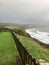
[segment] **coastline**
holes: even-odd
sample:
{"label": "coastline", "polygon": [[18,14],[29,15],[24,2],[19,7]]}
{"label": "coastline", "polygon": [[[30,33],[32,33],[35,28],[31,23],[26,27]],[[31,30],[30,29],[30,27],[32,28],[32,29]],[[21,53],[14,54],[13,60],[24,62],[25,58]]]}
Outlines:
{"label": "coastline", "polygon": [[31,29],[26,29],[25,32],[29,34],[31,37],[32,38],[33,38],[45,44],[49,44],[49,33],[48,32],[44,32],[37,30],[39,29],[33,28]]}

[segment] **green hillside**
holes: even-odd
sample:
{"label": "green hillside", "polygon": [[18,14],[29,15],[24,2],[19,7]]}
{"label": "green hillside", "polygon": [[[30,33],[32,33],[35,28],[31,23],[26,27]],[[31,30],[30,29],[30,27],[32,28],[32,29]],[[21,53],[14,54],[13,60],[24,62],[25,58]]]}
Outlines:
{"label": "green hillside", "polygon": [[[13,40],[12,36],[10,32],[0,32],[0,65],[16,65],[16,61],[17,63],[16,58],[19,56],[18,51],[15,44],[14,39]],[[42,45],[38,44],[38,42],[33,39],[32,39],[28,37],[26,37],[16,34],[16,36],[20,41],[23,45],[24,46],[25,46],[27,50],[30,54],[31,55],[33,55],[31,56],[37,59],[35,60],[43,59],[49,62],[49,51],[41,46]]]}
{"label": "green hillside", "polygon": [[18,56],[18,52],[13,39],[10,32],[0,32],[0,65],[16,65],[16,57]]}
{"label": "green hillside", "polygon": [[16,34],[17,38],[21,41],[19,42],[23,42],[22,43],[26,48],[28,51],[32,56],[33,58],[34,56],[37,60],[41,59],[45,59],[43,60],[49,61],[49,51],[46,49],[45,49],[38,44],[39,43],[34,40],[31,40],[31,39],[23,36],[17,35]]}

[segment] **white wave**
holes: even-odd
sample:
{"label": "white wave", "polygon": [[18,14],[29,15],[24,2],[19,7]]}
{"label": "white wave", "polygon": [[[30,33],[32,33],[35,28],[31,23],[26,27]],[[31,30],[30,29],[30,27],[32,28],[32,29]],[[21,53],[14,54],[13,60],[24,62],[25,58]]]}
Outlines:
{"label": "white wave", "polygon": [[36,29],[26,29],[26,31],[25,29],[26,33],[28,33],[31,37],[36,39],[43,43],[48,44],[49,44],[49,35],[48,37],[49,33],[47,32],[42,32]]}

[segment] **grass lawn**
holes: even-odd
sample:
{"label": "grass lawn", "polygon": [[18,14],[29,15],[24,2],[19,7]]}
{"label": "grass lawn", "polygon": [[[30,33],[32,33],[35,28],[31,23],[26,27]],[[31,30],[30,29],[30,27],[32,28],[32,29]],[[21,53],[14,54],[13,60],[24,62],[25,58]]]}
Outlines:
{"label": "grass lawn", "polygon": [[16,65],[16,56],[18,56],[18,52],[13,39],[10,32],[0,32],[0,65]]}
{"label": "grass lawn", "polygon": [[33,58],[34,56],[37,60],[42,59],[43,59],[49,62],[49,51],[43,48],[34,40],[32,40],[26,37],[18,35],[16,35],[17,37],[20,41],[21,43],[22,41],[22,44],[26,47],[28,51],[32,56]]}

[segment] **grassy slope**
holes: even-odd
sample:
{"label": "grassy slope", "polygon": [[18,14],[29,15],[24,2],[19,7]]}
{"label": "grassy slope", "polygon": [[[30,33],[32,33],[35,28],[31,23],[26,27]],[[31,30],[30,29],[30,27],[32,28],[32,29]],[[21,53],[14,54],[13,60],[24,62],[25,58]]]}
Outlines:
{"label": "grassy slope", "polygon": [[48,51],[40,46],[41,45],[37,44],[37,42],[26,37],[18,35],[16,35],[17,37],[22,43],[25,47],[27,47],[28,52],[33,56],[31,57],[35,57],[37,59],[46,59],[44,60],[49,61],[49,51]]}
{"label": "grassy slope", "polygon": [[18,56],[18,52],[16,48],[15,44],[10,32],[3,32],[1,33],[0,31],[0,65],[16,65],[16,56]]}

